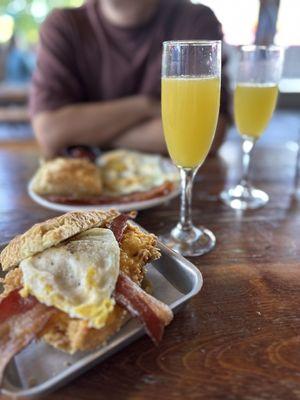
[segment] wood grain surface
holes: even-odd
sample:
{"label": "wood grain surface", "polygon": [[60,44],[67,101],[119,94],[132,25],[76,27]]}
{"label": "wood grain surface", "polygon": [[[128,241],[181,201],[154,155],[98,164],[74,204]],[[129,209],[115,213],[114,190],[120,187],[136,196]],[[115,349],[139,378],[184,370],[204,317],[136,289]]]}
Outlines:
{"label": "wood grain surface", "polygon": [[[204,280],[203,290],[188,305],[177,314],[171,326],[167,328],[164,340],[158,348],[154,347],[148,338],[144,337],[109,359],[46,398],[58,400],[119,399],[145,400],[160,399],[285,400],[300,400],[300,202],[293,198],[293,184],[295,165],[295,153],[283,144],[258,146],[253,159],[252,174],[255,183],[270,194],[270,203],[263,209],[246,212],[235,212],[219,202],[218,195],[223,188],[238,179],[240,168],[240,142],[231,140],[222,147],[220,157],[213,159],[208,159],[196,178],[194,194],[194,221],[211,229],[217,236],[217,247],[209,254],[192,260],[201,270]],[[26,192],[26,184],[38,165],[38,152],[34,142],[12,143],[0,146],[0,241],[4,242],[28,228],[34,223],[58,214],[42,208],[31,201]],[[157,234],[169,229],[176,223],[178,216],[178,201],[174,200],[168,204],[139,213],[138,220],[145,228]]]}

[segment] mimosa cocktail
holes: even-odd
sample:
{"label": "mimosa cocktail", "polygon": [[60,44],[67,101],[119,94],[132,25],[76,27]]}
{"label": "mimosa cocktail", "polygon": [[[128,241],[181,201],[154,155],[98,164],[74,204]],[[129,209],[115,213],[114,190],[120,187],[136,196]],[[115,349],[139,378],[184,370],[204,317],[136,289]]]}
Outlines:
{"label": "mimosa cocktail", "polygon": [[258,139],[266,128],[271,118],[276,105],[278,90],[278,85],[271,83],[260,84],[244,83],[238,83],[235,89],[234,96],[234,115],[238,131],[242,135]]}
{"label": "mimosa cocktail", "polygon": [[172,41],[164,43],[162,69],[162,118],[165,137],[168,150],[173,162],[179,167],[181,178],[181,197],[180,220],[170,233],[159,237],[165,244],[182,254],[188,256],[198,256],[210,251],[215,245],[215,238],[212,232],[204,228],[197,228],[192,224],[191,215],[191,200],[193,179],[200,165],[204,162],[212,143],[217,123],[220,99],[221,45],[219,41]]}
{"label": "mimosa cocktail", "polygon": [[162,116],[164,132],[169,154],[176,165],[185,168],[194,168],[200,166],[204,161],[212,144],[217,122],[219,109],[220,87],[220,79],[213,77],[182,77],[176,78],[162,78]]}
{"label": "mimosa cocktail", "polygon": [[266,128],[271,118],[275,108],[278,94],[278,85],[281,74],[283,61],[283,53],[282,49],[276,46],[242,46],[240,54],[240,59],[238,67],[237,81],[234,96],[234,112],[235,120],[238,131],[243,139],[242,150],[243,148],[243,159],[242,157],[243,171],[242,178],[239,184],[221,193],[221,199],[229,206],[236,209],[255,209],[264,205],[268,202],[269,198],[268,194],[261,190],[257,189],[250,184],[248,175],[249,171],[250,156],[256,141],[262,134]]}

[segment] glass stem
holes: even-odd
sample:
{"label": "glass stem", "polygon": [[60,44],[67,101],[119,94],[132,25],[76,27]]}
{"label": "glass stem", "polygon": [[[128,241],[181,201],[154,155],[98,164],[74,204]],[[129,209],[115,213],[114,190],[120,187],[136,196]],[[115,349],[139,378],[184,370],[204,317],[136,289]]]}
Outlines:
{"label": "glass stem", "polygon": [[180,220],[179,224],[181,230],[185,231],[189,231],[193,228],[192,219],[192,191],[193,179],[196,172],[196,168],[180,168],[181,182],[181,197],[180,216]]}
{"label": "glass stem", "polygon": [[243,139],[242,148],[243,153],[242,158],[242,176],[240,184],[241,185],[245,187],[249,186],[249,170],[251,155],[255,143],[256,142],[250,139]]}

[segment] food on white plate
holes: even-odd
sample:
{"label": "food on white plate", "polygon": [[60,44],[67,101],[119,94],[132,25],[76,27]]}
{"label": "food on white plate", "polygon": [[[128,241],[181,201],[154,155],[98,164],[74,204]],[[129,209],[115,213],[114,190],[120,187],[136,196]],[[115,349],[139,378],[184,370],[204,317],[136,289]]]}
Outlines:
{"label": "food on white plate", "polygon": [[86,158],[59,158],[47,161],[39,168],[32,180],[31,188],[34,192],[52,202],[67,204],[99,205],[103,204],[126,203],[148,200],[166,195],[173,191],[178,181],[178,173],[173,171],[166,171],[166,160],[160,156],[125,150],[115,150],[102,154],[94,163]]}
{"label": "food on white plate", "polygon": [[23,234],[14,238],[1,253],[0,258],[2,269],[8,271],[3,281],[4,290],[0,297],[0,383],[4,371],[11,358],[25,347],[33,340],[43,340],[57,348],[70,353],[94,348],[103,344],[127,322],[130,317],[138,318],[155,344],[160,342],[165,326],[171,322],[173,315],[169,307],[145,292],[145,265],[160,257],[155,236],[144,232],[128,220],[130,216],[121,214],[114,210],[107,211],[72,212],[35,225]]}

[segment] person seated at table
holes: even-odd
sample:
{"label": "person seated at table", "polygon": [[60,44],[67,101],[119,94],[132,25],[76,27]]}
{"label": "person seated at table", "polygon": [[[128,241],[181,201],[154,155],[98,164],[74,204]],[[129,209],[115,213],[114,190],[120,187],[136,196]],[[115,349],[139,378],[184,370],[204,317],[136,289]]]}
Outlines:
{"label": "person seated at table", "polygon": [[[43,154],[47,157],[59,155],[68,146],[80,145],[99,146],[103,148],[123,147],[150,152],[166,152],[160,113],[160,85],[162,42],[166,40],[222,40],[222,30],[219,22],[212,11],[204,5],[196,5],[183,0],[89,0],[83,6],[73,9],[56,9],[47,18],[41,27],[37,66],[33,79],[30,100],[30,105],[33,127]],[[215,142],[215,150],[222,141],[229,118],[227,79],[223,73],[220,115]]]}

